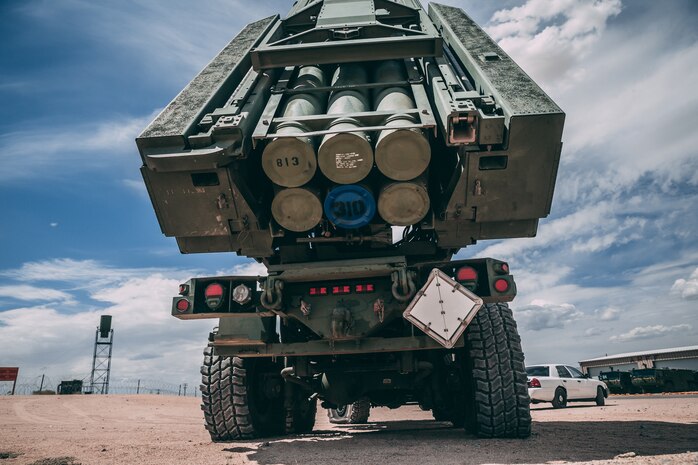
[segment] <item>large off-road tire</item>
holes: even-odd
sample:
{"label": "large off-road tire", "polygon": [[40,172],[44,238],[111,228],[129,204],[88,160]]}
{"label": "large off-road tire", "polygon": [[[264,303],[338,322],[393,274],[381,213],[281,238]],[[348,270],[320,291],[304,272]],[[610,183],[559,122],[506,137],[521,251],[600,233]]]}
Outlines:
{"label": "large off-road tire", "polygon": [[222,357],[213,355],[212,347],[204,350],[204,362],[201,368],[202,378],[201,390],[202,396],[202,409],[204,413],[206,428],[209,432],[213,441],[224,441],[284,434],[286,424],[283,393],[283,381],[279,373],[281,368],[267,359],[244,359],[236,357]]}
{"label": "large off-road tire", "polygon": [[366,424],[370,415],[370,400],[367,398],[362,398],[351,404],[346,405],[333,409],[328,409],[328,415],[330,423],[337,424]]}
{"label": "large off-road tire", "polygon": [[285,388],[293,391],[286,400],[285,410],[286,416],[285,433],[290,434],[300,434],[312,432],[314,426],[317,412],[317,399],[308,400],[310,393],[297,386],[288,384]]}
{"label": "large off-road tire", "polygon": [[435,421],[443,422],[452,420],[451,419],[451,415],[446,411],[435,407],[433,408],[432,409],[432,414],[434,418]]}
{"label": "large off-road tire", "polygon": [[328,418],[330,423],[335,424],[347,424],[350,422],[351,404],[339,406],[336,408],[331,408],[327,409]]}
{"label": "large off-road tire", "polygon": [[371,404],[369,398],[361,398],[353,403],[352,406],[350,416],[350,424],[363,424],[367,423],[370,413]]}
{"label": "large off-road tire", "polygon": [[436,407],[432,408],[432,414],[435,421],[444,422],[451,422],[454,427],[459,428],[465,426],[465,419],[463,409],[456,407],[452,410],[448,410]]}
{"label": "large off-road tire", "polygon": [[485,304],[467,328],[465,335],[465,346],[464,374],[466,378],[465,401],[465,429],[482,437],[511,438],[525,438],[530,436],[531,428],[530,403],[527,386],[527,376],[525,370],[523,353],[517,328],[512,313],[507,304]]}

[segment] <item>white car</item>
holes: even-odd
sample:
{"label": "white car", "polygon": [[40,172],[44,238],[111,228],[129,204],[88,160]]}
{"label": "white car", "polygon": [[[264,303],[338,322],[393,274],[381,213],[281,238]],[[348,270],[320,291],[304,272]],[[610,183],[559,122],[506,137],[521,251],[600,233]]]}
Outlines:
{"label": "white car", "polygon": [[574,367],[556,364],[543,364],[541,365],[527,366],[526,370],[528,378],[528,392],[532,403],[551,402],[554,408],[564,408],[569,401],[595,401],[598,406],[604,405],[609,392],[605,383],[588,377]]}

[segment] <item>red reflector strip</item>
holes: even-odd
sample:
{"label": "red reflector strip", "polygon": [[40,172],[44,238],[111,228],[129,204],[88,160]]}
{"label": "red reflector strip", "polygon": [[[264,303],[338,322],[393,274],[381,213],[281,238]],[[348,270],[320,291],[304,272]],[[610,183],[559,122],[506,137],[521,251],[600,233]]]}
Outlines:
{"label": "red reflector strip", "polygon": [[358,293],[367,293],[374,292],[375,290],[374,284],[359,284],[355,286],[355,292]]}
{"label": "red reflector strip", "polygon": [[351,286],[345,285],[343,286],[333,286],[332,289],[332,294],[338,295],[351,293]]}
{"label": "red reflector strip", "polygon": [[508,291],[510,286],[508,281],[506,279],[500,278],[501,279],[497,279],[494,283],[494,286],[495,290],[501,293]]}
{"label": "red reflector strip", "polygon": [[309,296],[327,295],[328,291],[327,287],[311,287],[309,290]]}

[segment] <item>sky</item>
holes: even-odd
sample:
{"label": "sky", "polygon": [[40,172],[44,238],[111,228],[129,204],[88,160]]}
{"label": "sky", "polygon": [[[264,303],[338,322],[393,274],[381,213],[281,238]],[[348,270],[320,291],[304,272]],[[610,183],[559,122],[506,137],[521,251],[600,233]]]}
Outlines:
{"label": "sky", "polygon": [[[201,352],[215,320],[181,322],[170,316],[170,303],[179,283],[193,276],[263,271],[263,267],[231,254],[180,255],[174,240],[162,235],[139,173],[140,159],[133,138],[246,23],[276,13],[285,13],[291,2],[218,0],[153,2],[142,0],[6,0],[0,3],[0,148],[0,366],[18,366],[25,380],[45,373],[56,381],[89,376],[95,330],[101,314],[113,314],[115,334],[111,381],[144,378],[197,385]],[[443,0],[468,12],[566,112],[564,144],[551,216],[541,222],[536,238],[481,242],[460,252],[458,258],[491,256],[509,261],[520,294],[512,304],[528,363],[571,362],[609,354],[698,344],[698,89],[698,6],[691,0],[652,1],[590,0],[510,0],[498,2]]]}

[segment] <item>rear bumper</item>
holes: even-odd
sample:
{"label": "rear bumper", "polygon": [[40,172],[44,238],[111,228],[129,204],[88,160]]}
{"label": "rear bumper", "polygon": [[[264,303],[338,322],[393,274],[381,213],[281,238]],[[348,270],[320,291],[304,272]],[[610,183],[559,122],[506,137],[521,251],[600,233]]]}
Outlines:
{"label": "rear bumper", "polygon": [[[250,344],[250,341],[224,337],[216,337],[212,345],[217,356],[258,357],[283,356],[345,355],[352,354],[397,352],[444,349],[441,345],[428,336],[414,336],[412,337],[382,338],[366,338],[358,340],[349,340],[339,341],[321,340],[293,343]],[[454,346],[454,348],[463,347],[463,338],[461,337]]]}
{"label": "rear bumper", "polygon": [[547,388],[543,387],[541,388],[528,388],[529,397],[530,397],[532,401],[537,402],[552,402],[554,395],[554,388]]}

